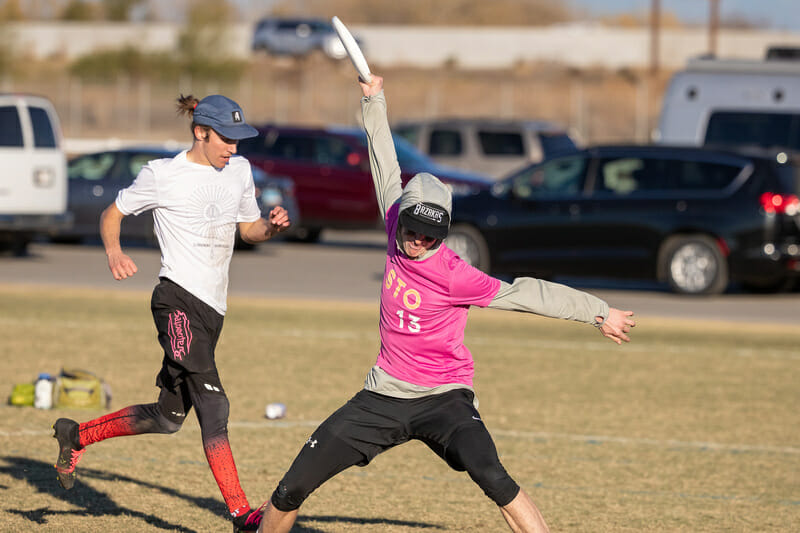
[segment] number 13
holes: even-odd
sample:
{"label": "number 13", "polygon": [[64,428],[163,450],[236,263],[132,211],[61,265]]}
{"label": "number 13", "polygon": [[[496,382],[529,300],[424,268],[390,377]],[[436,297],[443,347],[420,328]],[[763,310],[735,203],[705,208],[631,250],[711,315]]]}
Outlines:
{"label": "number 13", "polygon": [[[408,330],[413,333],[417,333],[421,330],[419,322],[420,317],[418,317],[409,313],[408,316]],[[402,309],[397,311],[397,315],[400,317],[399,326],[402,330],[405,326],[405,313]]]}

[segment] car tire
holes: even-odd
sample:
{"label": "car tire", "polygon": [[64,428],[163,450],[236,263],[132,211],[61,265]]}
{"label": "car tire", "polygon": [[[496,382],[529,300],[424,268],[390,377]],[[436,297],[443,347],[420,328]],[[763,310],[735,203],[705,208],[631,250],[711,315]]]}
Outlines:
{"label": "car tire", "polygon": [[663,245],[659,257],[659,269],[673,291],[683,294],[704,295],[719,294],[725,291],[728,285],[729,278],[727,262],[716,242],[708,236],[704,235],[671,236]]}
{"label": "car tire", "polygon": [[464,224],[455,224],[450,229],[445,244],[467,263],[486,273],[490,273],[491,262],[489,249],[485,239],[481,233],[477,229],[472,226]]}

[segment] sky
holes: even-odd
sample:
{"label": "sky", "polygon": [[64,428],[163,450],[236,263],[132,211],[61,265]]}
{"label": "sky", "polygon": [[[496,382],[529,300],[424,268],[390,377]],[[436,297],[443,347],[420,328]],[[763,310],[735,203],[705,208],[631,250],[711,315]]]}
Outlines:
{"label": "sky", "polygon": [[[742,18],[763,24],[772,29],[794,31],[800,32],[800,0],[718,0],[720,19],[732,17]],[[612,15],[620,13],[649,13],[652,0],[571,0],[572,6],[585,9],[595,15]],[[682,22],[707,23],[709,16],[710,0],[660,0],[661,11],[674,13]]]}

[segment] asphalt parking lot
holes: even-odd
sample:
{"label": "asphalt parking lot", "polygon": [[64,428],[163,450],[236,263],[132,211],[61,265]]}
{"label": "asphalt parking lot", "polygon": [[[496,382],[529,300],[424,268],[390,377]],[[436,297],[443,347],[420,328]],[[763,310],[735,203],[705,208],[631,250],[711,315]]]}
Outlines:
{"label": "asphalt parking lot", "polygon": [[[230,296],[360,301],[377,303],[384,262],[383,234],[376,232],[325,232],[320,243],[311,245],[278,240],[261,245],[256,250],[236,252],[231,265]],[[712,297],[690,297],[673,294],[658,285],[639,283],[617,283],[604,280],[562,280],[557,281],[589,291],[606,300],[614,307],[633,310],[641,319],[659,317],[800,325],[800,292],[777,294],[754,294],[734,292]],[[137,264],[139,271],[134,277],[123,281],[115,281],[109,273],[103,249],[99,244],[72,245],[34,243],[26,257],[0,256],[0,283],[83,287],[87,289],[151,290],[158,275],[160,254],[155,248],[131,246],[125,248]]]}

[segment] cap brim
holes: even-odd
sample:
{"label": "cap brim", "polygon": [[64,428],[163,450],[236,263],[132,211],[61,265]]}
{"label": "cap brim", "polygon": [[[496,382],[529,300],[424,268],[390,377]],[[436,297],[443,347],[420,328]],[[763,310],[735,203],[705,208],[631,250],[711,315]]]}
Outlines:
{"label": "cap brim", "polygon": [[257,136],[259,132],[254,128],[246,124],[239,124],[235,126],[222,126],[208,125],[219,134],[229,139],[240,140]]}
{"label": "cap brim", "polygon": [[399,222],[403,227],[415,232],[437,239],[444,239],[448,236],[449,226],[447,225],[434,225],[416,218],[406,212],[402,212],[399,218]]}

